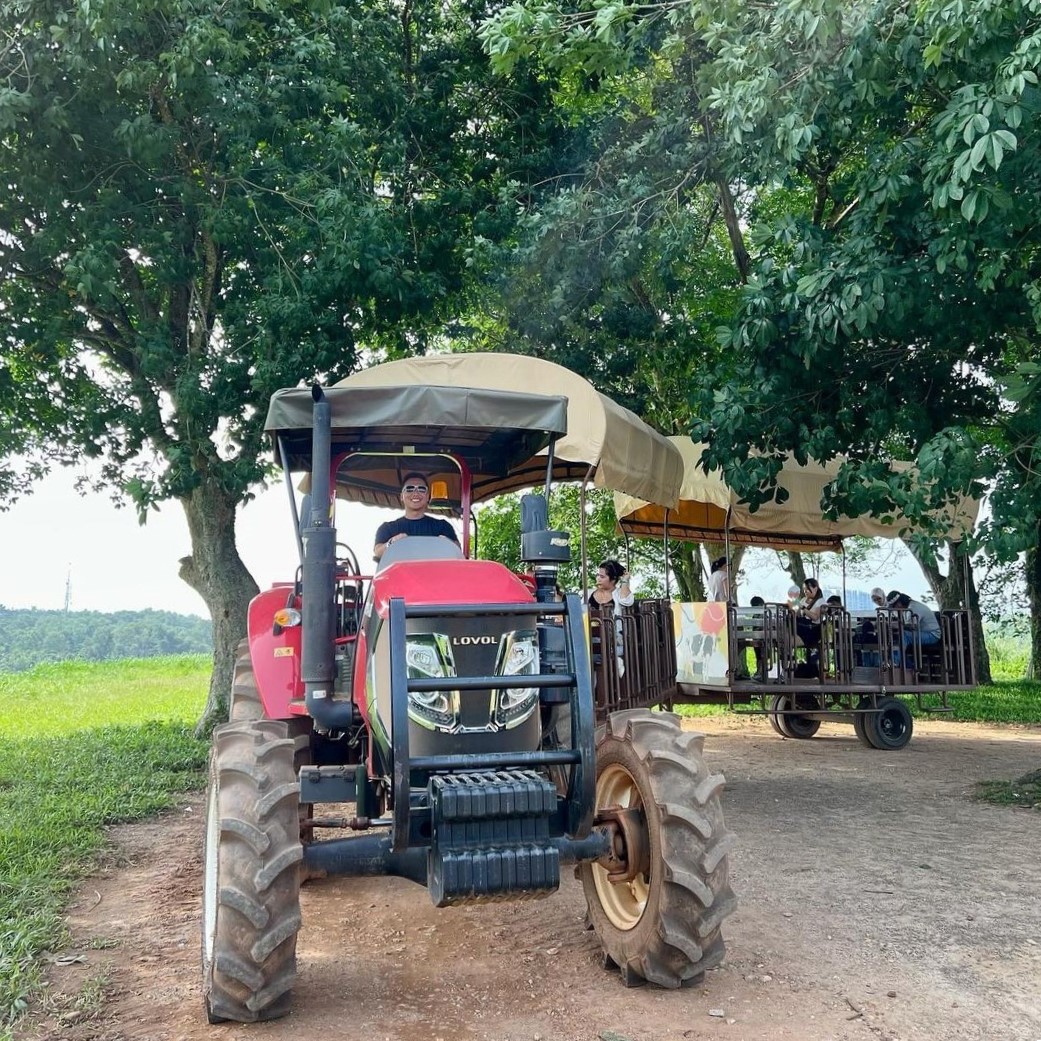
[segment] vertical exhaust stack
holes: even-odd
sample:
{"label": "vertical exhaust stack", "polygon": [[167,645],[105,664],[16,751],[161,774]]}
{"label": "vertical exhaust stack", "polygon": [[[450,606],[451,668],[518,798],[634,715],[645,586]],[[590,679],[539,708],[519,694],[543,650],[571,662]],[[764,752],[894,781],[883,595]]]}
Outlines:
{"label": "vertical exhaust stack", "polygon": [[331,518],[331,408],[318,384],[312,386],[313,411],[311,496],[310,505],[303,518],[302,656],[301,673],[308,710],[320,727],[330,730],[345,729],[353,720],[352,704],[348,702],[334,703],[332,699],[335,679],[335,617],[334,612],[336,531]]}

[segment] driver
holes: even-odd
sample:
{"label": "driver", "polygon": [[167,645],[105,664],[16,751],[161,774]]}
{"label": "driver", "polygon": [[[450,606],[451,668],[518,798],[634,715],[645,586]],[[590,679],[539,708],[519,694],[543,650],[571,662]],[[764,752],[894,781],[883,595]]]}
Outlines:
{"label": "driver", "polygon": [[381,524],[376,533],[373,557],[377,561],[381,559],[387,547],[394,542],[409,536],[443,537],[449,539],[458,545],[458,538],[453,528],[446,520],[426,515],[429,504],[429,482],[423,474],[412,472],[404,477],[400,496],[405,513],[403,517]]}

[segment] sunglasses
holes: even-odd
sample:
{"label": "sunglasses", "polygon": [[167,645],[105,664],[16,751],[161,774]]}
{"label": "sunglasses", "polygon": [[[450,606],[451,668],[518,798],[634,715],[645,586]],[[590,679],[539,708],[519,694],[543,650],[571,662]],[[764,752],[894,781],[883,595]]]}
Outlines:
{"label": "sunglasses", "polygon": [[428,490],[427,486],[423,485],[414,485],[410,484],[403,487],[403,492],[407,494],[418,493],[425,494]]}

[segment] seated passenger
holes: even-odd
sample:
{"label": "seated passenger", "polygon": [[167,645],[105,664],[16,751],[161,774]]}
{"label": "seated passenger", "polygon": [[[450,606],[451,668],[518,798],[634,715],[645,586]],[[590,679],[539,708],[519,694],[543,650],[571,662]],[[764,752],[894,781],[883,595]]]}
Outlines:
{"label": "seated passenger", "polygon": [[458,538],[453,528],[446,520],[426,515],[429,504],[429,485],[425,475],[414,472],[405,476],[400,496],[405,513],[403,517],[381,524],[376,533],[373,559],[379,561],[389,545],[409,536],[441,537],[453,541],[458,547]]}
{"label": "seated passenger", "polygon": [[802,598],[797,609],[796,620],[796,632],[806,647],[814,647],[820,644],[820,612],[824,602],[823,593],[817,579],[809,578],[804,581]]}
{"label": "seated passenger", "polygon": [[827,598],[826,603],[827,606],[842,608],[842,599],[837,595],[832,595]]}
{"label": "seated passenger", "polygon": [[[890,609],[909,611],[914,618],[914,625],[919,634],[919,642],[921,646],[935,645],[941,641],[941,625],[935,612],[926,605],[897,590],[891,590],[887,597],[887,604]],[[914,629],[905,631],[904,638],[905,647],[909,647],[913,643]]]}

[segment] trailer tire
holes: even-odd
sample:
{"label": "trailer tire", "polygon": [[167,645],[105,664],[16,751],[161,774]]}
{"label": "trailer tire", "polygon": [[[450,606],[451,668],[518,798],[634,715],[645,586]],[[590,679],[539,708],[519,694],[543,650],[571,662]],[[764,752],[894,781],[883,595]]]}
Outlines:
{"label": "trailer tire", "polygon": [[300,925],[300,865],[304,854],[299,836],[297,779],[293,767],[294,745],[285,722],[263,720],[225,724],[216,730],[211,754],[205,838],[202,931],[203,990],[207,1017],[212,1024],[226,1021],[255,1022],[278,1018],[288,1013],[296,970],[296,943]]}
{"label": "trailer tire", "polygon": [[[859,741],[867,747],[874,749],[875,746],[868,735],[867,728],[870,716],[860,713],[854,713],[852,717],[853,729]],[[857,708],[862,710],[872,708],[870,698],[861,698],[858,704]]]}
{"label": "trailer tire", "polygon": [[640,843],[647,860],[631,881],[612,882],[600,862],[585,862],[578,868],[588,906],[589,920],[603,947],[606,965],[618,967],[627,986],[647,981],[671,989],[696,980],[721,962],[726,951],[721,932],[723,920],[737,908],[729,883],[727,855],[733,841],[725,826],[720,799],[724,776],[710,773],[702,756],[704,735],[682,732],[677,715],[631,709],[612,714],[597,735],[597,811],[612,806],[642,810]]}
{"label": "trailer tire", "polygon": [[229,722],[243,722],[264,719],[265,712],[256,681],[249,650],[248,639],[242,639],[236,649],[232,686],[229,707]]}
{"label": "trailer tire", "polygon": [[772,729],[781,737],[789,738],[792,736],[784,727],[785,719],[782,715],[775,714],[786,706],[786,699],[785,695],[776,695],[771,699],[770,710],[768,717]]}
{"label": "trailer tire", "polygon": [[913,717],[905,702],[892,696],[879,700],[877,713],[866,717],[865,729],[868,739],[875,748],[881,750],[899,750],[907,745],[913,733]]}
{"label": "trailer tire", "polygon": [[[814,737],[821,727],[821,721],[796,715],[770,715],[775,730],[783,736],[800,740],[805,740]],[[799,708],[812,709],[816,707],[805,703],[813,695],[801,695],[781,694],[773,698],[771,708],[774,712]]]}

